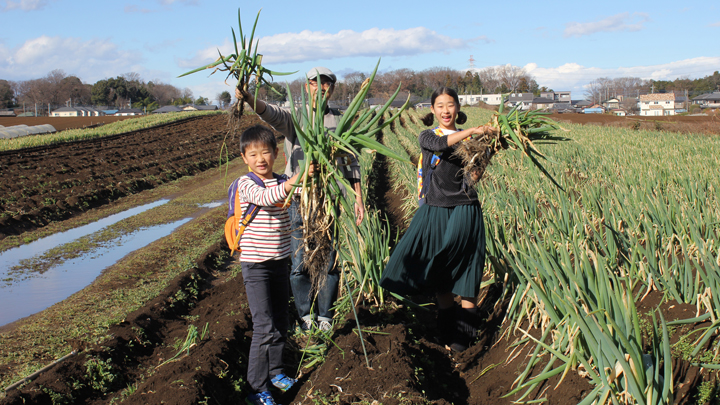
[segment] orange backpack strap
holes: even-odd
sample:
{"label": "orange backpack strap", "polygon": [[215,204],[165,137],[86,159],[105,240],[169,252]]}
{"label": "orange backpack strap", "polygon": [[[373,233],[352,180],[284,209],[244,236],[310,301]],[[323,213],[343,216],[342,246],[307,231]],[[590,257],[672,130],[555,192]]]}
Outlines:
{"label": "orange backpack strap", "polygon": [[[243,214],[238,213],[241,206],[239,194],[239,178],[232,183],[229,189],[229,208],[228,217],[225,224],[225,237],[232,254],[236,251],[241,251],[239,246],[241,238],[246,228],[259,212],[261,207],[251,203]],[[257,185],[264,188],[265,185],[262,179],[251,171],[248,175]],[[280,185],[287,179],[285,176],[274,175]]]}

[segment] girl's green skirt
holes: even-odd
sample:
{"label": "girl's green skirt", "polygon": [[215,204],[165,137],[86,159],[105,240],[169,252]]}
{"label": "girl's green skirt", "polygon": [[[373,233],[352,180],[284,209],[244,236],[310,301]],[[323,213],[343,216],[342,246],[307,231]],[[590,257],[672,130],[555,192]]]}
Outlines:
{"label": "girl's green skirt", "polygon": [[411,295],[421,293],[445,293],[450,292],[463,297],[474,297],[478,295],[485,262],[485,230],[482,210],[479,203],[448,208],[432,206],[425,204],[418,209],[409,227],[393,251],[382,276],[380,284],[383,288],[401,295]]}

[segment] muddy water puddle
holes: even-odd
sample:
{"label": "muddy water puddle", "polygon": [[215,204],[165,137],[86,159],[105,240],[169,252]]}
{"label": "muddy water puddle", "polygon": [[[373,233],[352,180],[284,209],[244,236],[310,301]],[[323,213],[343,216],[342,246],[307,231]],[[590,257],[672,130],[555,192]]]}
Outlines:
{"label": "muddy water puddle", "polygon": [[[198,205],[184,205],[180,208],[172,207],[168,198],[130,209],[107,217],[93,223],[47,237],[0,253],[0,327],[43,310],[81,290],[91,283],[105,270],[130,253],[143,248],[155,241],[169,235],[178,227],[190,221],[200,213],[219,206],[223,202]],[[167,215],[167,211],[173,211],[176,215]],[[158,221],[147,221],[148,217]]]}

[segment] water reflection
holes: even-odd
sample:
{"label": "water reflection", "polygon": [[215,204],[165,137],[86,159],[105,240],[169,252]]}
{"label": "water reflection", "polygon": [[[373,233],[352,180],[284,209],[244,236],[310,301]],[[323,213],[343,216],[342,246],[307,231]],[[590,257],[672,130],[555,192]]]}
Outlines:
{"label": "water reflection", "polygon": [[[41,276],[30,278],[0,289],[0,327],[45,309],[54,304],[63,300],[84,288],[99,276],[104,269],[114,264],[129,253],[142,248],[155,241],[170,234],[179,226],[190,221],[190,217],[175,222],[141,229],[135,232],[123,236],[81,256],[73,259],[51,268]],[[71,240],[67,234],[69,230],[52,248]],[[80,237],[102,229],[101,227],[90,232],[78,233],[75,237]],[[36,254],[51,248],[43,244],[43,250]],[[109,226],[121,219],[117,219],[115,222],[107,223],[103,226]],[[7,270],[2,270],[0,276]],[[163,204],[153,203],[157,206]]]}
{"label": "water reflection", "polygon": [[107,217],[87,225],[82,226],[60,233],[54,234],[25,245],[10,249],[4,252],[0,252],[0,280],[7,278],[7,271],[12,268],[19,265],[21,261],[41,255],[47,251],[66,243],[94,233],[118,222],[151,209],[168,203],[171,200],[163,199],[152,203],[136,207]]}

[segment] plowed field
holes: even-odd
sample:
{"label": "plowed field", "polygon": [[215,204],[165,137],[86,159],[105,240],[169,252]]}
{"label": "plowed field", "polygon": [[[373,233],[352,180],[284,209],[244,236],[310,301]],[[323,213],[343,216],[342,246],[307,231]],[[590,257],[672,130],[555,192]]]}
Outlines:
{"label": "plowed field", "polygon": [[0,238],[43,226],[49,222],[65,219],[77,213],[156,185],[217,166],[220,148],[226,132],[226,117],[217,115],[177,122],[151,129],[87,141],[66,143],[49,146],[0,153],[0,187],[3,191],[0,201]]}

